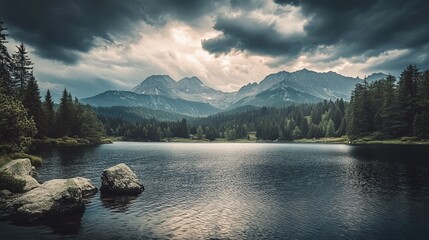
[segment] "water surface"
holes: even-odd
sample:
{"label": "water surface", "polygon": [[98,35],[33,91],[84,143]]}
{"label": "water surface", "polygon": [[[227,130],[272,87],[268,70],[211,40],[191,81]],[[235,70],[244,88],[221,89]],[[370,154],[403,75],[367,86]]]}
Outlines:
{"label": "water surface", "polygon": [[101,171],[120,162],[128,164],[144,182],[146,190],[137,197],[104,198],[98,194],[91,198],[83,215],[46,225],[18,226],[5,222],[0,222],[0,239],[67,238],[104,238],[108,239],[127,238],[142,239],[146,238],[177,239],[213,238],[224,239],[332,239],[336,238],[359,239],[429,239],[429,148],[425,146],[360,146],[317,144],[271,144],[191,143],[132,143],[118,142],[110,145],[53,149],[40,152],[45,161],[39,171],[39,181],[45,181],[50,179],[80,176],[90,178],[99,188]]}

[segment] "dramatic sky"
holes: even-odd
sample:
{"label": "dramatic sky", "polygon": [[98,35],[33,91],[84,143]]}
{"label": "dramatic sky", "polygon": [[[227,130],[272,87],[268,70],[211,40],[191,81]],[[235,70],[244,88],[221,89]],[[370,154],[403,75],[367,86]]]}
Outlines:
{"label": "dramatic sky", "polygon": [[27,45],[35,67],[34,71],[42,90],[50,89],[57,94],[66,86],[76,97],[87,97],[109,89],[129,90],[151,74],[167,74],[177,80],[186,76],[197,76],[209,86],[226,91],[235,91],[248,82],[258,82],[268,74],[282,70],[293,71],[306,68],[318,71],[335,71],[344,75],[363,77],[368,74],[381,71],[398,75],[407,64],[415,64],[421,69],[429,69],[429,2],[425,0],[360,0],[356,1],[328,0],[129,0],[0,0],[0,19],[5,20],[9,35],[9,49],[13,52],[15,44],[22,42]]}

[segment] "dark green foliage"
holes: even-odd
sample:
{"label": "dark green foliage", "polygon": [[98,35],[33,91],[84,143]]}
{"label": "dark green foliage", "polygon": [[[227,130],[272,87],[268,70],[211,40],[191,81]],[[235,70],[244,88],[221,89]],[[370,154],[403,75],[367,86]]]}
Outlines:
{"label": "dark green foliage", "polygon": [[429,139],[429,113],[425,111],[424,112],[417,114],[414,119],[413,125],[414,131],[414,135],[420,138],[425,139]]}
{"label": "dark green foliage", "polygon": [[220,137],[220,136],[219,132],[214,128],[212,127],[207,127],[206,130],[206,138],[211,141],[214,141],[215,139]]}
{"label": "dark green foliage", "polygon": [[12,76],[14,83],[15,91],[15,95],[18,99],[23,100],[24,96],[27,85],[27,83],[31,78],[33,76],[32,71],[32,64],[25,46],[22,42],[17,48],[16,52],[12,56],[12,60],[13,64],[12,69]]}
{"label": "dark green foliage", "polygon": [[34,122],[28,115],[26,110],[21,102],[3,94],[0,94],[0,153],[5,153],[26,151],[32,142],[32,137],[36,134],[37,130]]}
{"label": "dark green foliage", "polygon": [[9,174],[0,171],[0,189],[6,189],[12,192],[17,193],[23,192],[25,184],[26,184],[24,180],[20,179],[18,179]]}
{"label": "dark green foliage", "polygon": [[400,77],[398,85],[398,98],[401,109],[400,110],[401,119],[405,124],[404,130],[402,134],[408,134],[413,132],[413,121],[415,116],[417,112],[417,107],[416,102],[417,98],[417,84],[421,74],[418,70],[416,66],[410,65],[403,71]]}
{"label": "dark green foliage", "polygon": [[352,93],[351,99],[347,114],[347,121],[348,125],[347,132],[349,138],[354,139],[362,135],[368,134],[372,129],[372,124],[370,112],[370,107],[371,109],[369,98],[368,85],[365,80],[364,85],[360,84],[357,84],[355,89]]}
{"label": "dark green foliage", "polygon": [[42,109],[42,105],[39,88],[37,82],[33,76],[32,75],[30,79],[27,83],[26,89],[24,95],[23,101],[22,102],[24,106],[28,111],[29,114],[33,119],[35,123],[38,130],[37,137],[42,137],[46,136],[46,128],[47,130],[46,120],[43,113]]}
{"label": "dark green foliage", "polygon": [[7,43],[6,39],[7,35],[3,32],[7,29],[3,27],[3,22],[0,21],[0,93],[2,93],[8,95],[12,95],[14,90],[14,86],[13,81],[11,77],[12,67],[12,60],[10,56],[6,46],[4,45]]}
{"label": "dark green foliage", "polygon": [[81,105],[77,99],[74,102],[70,93],[64,90],[59,109],[57,115],[54,110],[54,104],[50,92],[46,92],[45,101],[42,103],[39,89],[37,81],[33,75],[32,63],[28,55],[25,45],[21,43],[17,48],[17,50],[11,58],[5,45],[6,39],[5,29],[0,21],[0,153],[25,152],[32,142],[34,135],[38,138],[51,137],[74,136],[80,137],[91,142],[99,142],[101,137],[104,133],[104,128],[101,122],[97,117],[91,107]]}
{"label": "dark green foliage", "polygon": [[53,102],[51,94],[49,90],[47,90],[43,104],[43,109],[42,107],[43,114],[45,118],[46,134],[47,136],[52,137],[54,136],[55,131],[53,127],[55,126],[55,119],[54,102]]}
{"label": "dark green foliage", "polygon": [[200,139],[202,139],[204,134],[204,131],[202,127],[200,126],[199,125],[196,131],[197,133],[197,138]]}
{"label": "dark green foliage", "polygon": [[[200,125],[207,128],[218,129],[216,130],[231,138],[229,132],[235,129],[235,138],[245,138],[248,132],[255,131],[257,139],[270,140],[290,140],[298,138],[317,138],[325,136],[326,128],[330,120],[329,115],[337,119],[339,127],[343,121],[342,129],[339,133],[345,134],[345,119],[343,122],[345,111],[345,103],[341,100],[336,101],[325,101],[315,104],[308,104],[294,105],[282,108],[267,107],[259,108],[254,108],[232,114],[226,114],[222,113],[203,118],[192,120],[191,125]],[[338,129],[334,125],[334,134]],[[316,123],[312,120],[316,117]],[[318,117],[317,114],[324,115]]]}
{"label": "dark green foliage", "polygon": [[348,136],[352,139],[362,136],[374,133],[378,138],[383,139],[399,138],[405,136],[417,136],[421,138],[429,138],[429,120],[428,116],[429,108],[429,74],[427,71],[423,73],[419,72],[416,66],[409,65],[402,73],[398,84],[395,84],[396,80],[393,76],[389,75],[384,79],[363,85],[357,85],[353,92],[347,115],[348,131],[347,129]]}
{"label": "dark green foliage", "polygon": [[[55,133],[57,137],[70,136],[76,136],[84,138],[89,140],[92,142],[97,142],[101,137],[104,133],[104,129],[103,125],[96,115],[92,108],[93,107],[81,105],[78,100],[73,101],[70,93],[65,89],[61,98],[59,108],[56,114],[57,118],[55,123],[57,130]],[[51,104],[45,103],[46,106]]]}

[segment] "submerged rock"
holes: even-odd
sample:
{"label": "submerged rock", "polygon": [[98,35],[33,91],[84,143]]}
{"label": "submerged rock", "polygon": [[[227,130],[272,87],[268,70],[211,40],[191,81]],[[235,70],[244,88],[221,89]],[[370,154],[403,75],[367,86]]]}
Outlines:
{"label": "submerged rock", "polygon": [[100,189],[101,193],[120,195],[135,195],[139,194],[144,191],[144,186],[137,177],[135,173],[124,163],[121,163],[117,165],[104,170],[101,177],[102,185]]}
{"label": "submerged rock", "polygon": [[25,159],[16,159],[11,161],[0,168],[0,172],[1,171],[5,172],[11,175],[19,175],[21,176],[30,175],[32,171],[32,167],[31,162],[28,158],[23,158]]}

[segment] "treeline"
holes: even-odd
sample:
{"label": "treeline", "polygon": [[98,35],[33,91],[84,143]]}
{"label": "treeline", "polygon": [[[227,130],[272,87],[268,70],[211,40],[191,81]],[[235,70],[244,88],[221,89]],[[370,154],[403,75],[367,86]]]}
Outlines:
{"label": "treeline", "polygon": [[347,113],[347,134],[351,140],[358,138],[371,135],[376,139],[389,139],[407,136],[425,139],[429,138],[429,71],[421,72],[413,65],[409,65],[402,73],[398,82],[395,77],[390,75],[385,79],[369,83],[365,81],[363,84],[358,84],[352,93],[350,104]]}
{"label": "treeline", "polygon": [[200,125],[205,132],[217,132],[219,137],[224,137],[231,141],[240,138],[245,138],[249,132],[256,132],[257,139],[268,140],[290,140],[304,138],[315,138],[341,136],[346,133],[346,126],[345,117],[346,103],[341,99],[334,101],[325,101],[315,104],[308,104],[292,105],[284,108],[264,107],[257,109],[248,110],[234,114],[219,114],[200,119],[195,121],[191,132],[195,132]]}
{"label": "treeline", "polygon": [[47,91],[43,101],[42,102],[38,83],[33,74],[33,64],[23,43],[16,47],[16,51],[11,55],[5,45],[7,36],[4,32],[6,29],[0,21],[0,153],[26,151],[32,141],[33,137],[40,138],[51,137],[74,136],[85,138],[91,141],[96,141],[103,133],[103,127],[96,115],[90,107],[84,106],[76,99],[73,101],[71,94],[65,89],[62,96],[58,110],[55,110],[54,105],[50,91]]}
{"label": "treeline", "polygon": [[[112,136],[123,137],[124,140],[129,141],[159,141],[175,137],[186,138],[190,138],[189,126],[186,119],[183,119],[179,121],[160,121],[153,119],[149,120],[143,119],[138,122],[132,122],[119,118],[114,118],[104,115],[99,115],[100,120],[101,120],[105,127],[107,135]],[[109,113],[104,111],[100,113]]]}
{"label": "treeline", "polygon": [[125,140],[148,141],[159,141],[165,139],[176,137],[187,138],[192,137],[200,139],[205,138],[211,140],[218,138],[225,138],[228,140],[235,140],[249,137],[249,132],[256,132],[256,138],[264,140],[290,140],[302,138],[315,138],[341,136],[346,133],[346,124],[345,119],[346,103],[341,99],[334,101],[325,101],[315,104],[306,104],[294,105],[282,108],[267,107],[259,108],[254,108],[232,114],[222,113],[203,118],[195,119],[191,118],[189,124],[184,118],[180,121],[171,121],[143,120],[139,122],[131,122],[118,118],[112,118],[105,108],[99,116],[105,127],[108,135],[119,136],[123,136]]}

